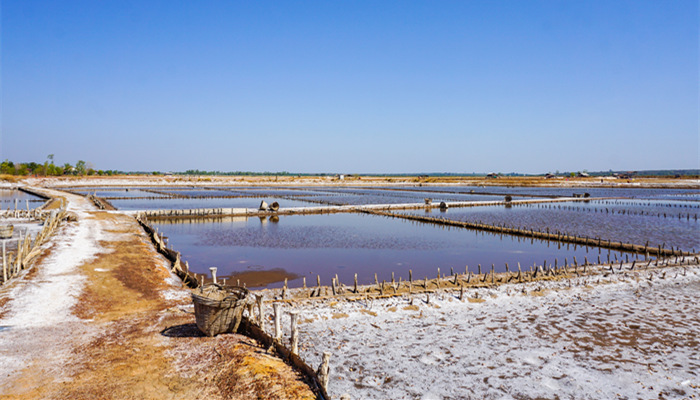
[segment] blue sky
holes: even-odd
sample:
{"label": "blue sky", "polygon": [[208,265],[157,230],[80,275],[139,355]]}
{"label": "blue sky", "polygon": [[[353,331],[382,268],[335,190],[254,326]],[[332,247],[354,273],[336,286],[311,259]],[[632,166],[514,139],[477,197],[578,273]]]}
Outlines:
{"label": "blue sky", "polygon": [[577,170],[699,168],[698,115],[698,1],[688,1],[297,1],[2,1],[2,130],[0,158],[18,161],[42,161],[52,152],[59,163],[86,160],[101,169],[181,171],[187,169],[316,172],[538,172]]}

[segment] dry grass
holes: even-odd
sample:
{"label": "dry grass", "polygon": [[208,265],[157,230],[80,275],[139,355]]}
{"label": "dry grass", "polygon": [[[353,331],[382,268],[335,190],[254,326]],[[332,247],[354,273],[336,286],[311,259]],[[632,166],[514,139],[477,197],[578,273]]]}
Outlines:
{"label": "dry grass", "polygon": [[261,351],[252,353],[242,343],[222,352],[222,357],[230,360],[215,377],[214,381],[224,398],[242,400],[291,399],[315,399],[315,395],[309,391],[307,386],[298,382],[299,376],[297,380],[291,379],[295,374],[280,368],[280,360]]}
{"label": "dry grass", "polygon": [[18,176],[5,174],[0,174],[0,180],[8,182],[15,183],[19,182],[26,177],[22,176]]}

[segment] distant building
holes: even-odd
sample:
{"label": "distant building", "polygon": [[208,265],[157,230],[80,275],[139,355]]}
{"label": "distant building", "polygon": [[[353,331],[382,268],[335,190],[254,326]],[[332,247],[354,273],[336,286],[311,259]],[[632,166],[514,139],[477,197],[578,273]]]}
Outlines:
{"label": "distant building", "polygon": [[487,178],[496,179],[498,178],[498,174],[496,173],[490,173],[486,175]]}
{"label": "distant building", "polygon": [[589,177],[590,175],[588,173],[584,172],[580,172],[576,175],[579,177]]}

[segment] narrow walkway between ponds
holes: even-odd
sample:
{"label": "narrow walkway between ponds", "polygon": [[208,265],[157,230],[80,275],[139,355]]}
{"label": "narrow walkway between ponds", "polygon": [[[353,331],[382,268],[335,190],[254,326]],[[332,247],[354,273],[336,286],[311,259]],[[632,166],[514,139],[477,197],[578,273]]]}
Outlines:
{"label": "narrow walkway between ponds", "polygon": [[189,293],[169,271],[169,263],[156,252],[146,235],[132,217],[119,213],[98,211],[86,198],[46,189],[36,189],[51,195],[68,199],[68,210],[77,216],[77,222],[64,222],[39,258],[25,274],[0,288],[0,399],[125,399],[250,399],[265,398],[288,399],[314,399],[314,395],[296,373],[279,359],[269,355],[252,340],[240,335],[220,335],[214,338],[202,337],[195,325]]}

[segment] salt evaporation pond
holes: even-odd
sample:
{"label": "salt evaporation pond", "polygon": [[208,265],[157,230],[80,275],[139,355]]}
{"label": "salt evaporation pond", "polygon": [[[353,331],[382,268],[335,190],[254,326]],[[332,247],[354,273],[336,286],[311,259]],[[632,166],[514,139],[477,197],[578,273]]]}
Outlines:
{"label": "salt evaporation pond", "polygon": [[491,194],[533,196],[566,197],[571,197],[574,193],[579,194],[588,193],[593,197],[618,197],[644,199],[668,199],[700,201],[700,189],[642,188],[622,188],[574,187],[519,187],[497,186],[398,186],[396,187],[384,187],[384,189],[391,190],[455,193]]}
{"label": "salt evaporation pond", "polygon": [[[554,232],[559,231],[564,233],[643,245],[648,241],[650,246],[679,247],[686,251],[700,248],[700,221],[693,216],[698,215],[698,209],[689,206],[683,202],[674,203],[670,201],[658,202],[625,200],[616,201],[569,202],[507,207],[503,206],[486,206],[463,208],[452,208],[444,212],[432,212],[427,214],[424,210],[395,211],[400,214],[429,215],[457,221],[486,223],[492,225],[503,225],[520,228]],[[651,214],[638,214],[643,212]]]}
{"label": "salt evaporation pond", "polygon": [[496,201],[502,201],[505,197],[498,195],[484,195],[415,191],[351,188],[319,188],[316,193],[295,198],[331,205],[355,205],[378,204],[401,204],[418,203],[423,204],[426,198],[430,198],[433,203],[448,202]]}
{"label": "salt evaporation pond", "polygon": [[204,188],[194,189],[181,189],[163,188],[154,191],[175,196],[200,197],[232,197],[238,194],[230,191],[225,190]]}
{"label": "salt evaporation pond", "polygon": [[191,198],[171,198],[155,199],[151,200],[147,199],[122,199],[110,200],[110,203],[120,210],[126,210],[130,211],[139,210],[180,209],[232,208],[249,208],[258,209],[262,199],[269,204],[275,201],[279,203],[281,208],[314,206],[316,204],[302,201],[277,198],[216,198],[195,197]]}
{"label": "salt evaporation pond", "polygon": [[0,207],[5,210],[8,209],[14,209],[16,204],[18,209],[26,210],[28,204],[30,209],[34,209],[41,206],[46,200],[34,195],[15,189],[0,189]]}
{"label": "salt evaporation pond", "polygon": [[533,264],[541,265],[546,260],[552,265],[556,257],[562,266],[566,257],[570,264],[575,255],[580,263],[587,256],[592,263],[598,256],[624,259],[624,253],[522,238],[371,215],[344,213],[346,214],[286,215],[268,218],[258,217],[223,218],[218,221],[194,220],[154,221],[153,225],[168,238],[170,245],[182,253],[183,260],[188,261],[192,272],[209,274],[208,267],[217,266],[219,276],[239,278],[250,287],[280,287],[285,276],[290,277],[290,286],[300,286],[305,275],[308,285],[315,285],[317,274],[321,277],[322,284],[329,285],[336,273],[344,284],[352,284],[356,272],[360,283],[372,283],[376,272],[379,281],[391,279],[391,273],[395,272],[395,279],[407,279],[411,269],[414,279],[435,278],[438,266],[443,274],[450,274],[450,268],[463,273],[467,264],[475,274],[480,263],[484,272],[490,271],[493,262],[498,272],[505,271],[505,263],[509,263],[511,270],[516,270],[518,261],[525,271]]}
{"label": "salt evaporation pond", "polygon": [[112,189],[108,190],[78,190],[73,192],[78,194],[87,195],[91,194],[109,200],[112,198],[121,198],[126,197],[130,198],[147,197],[161,197],[166,198],[169,196],[162,194],[143,190],[135,189]]}

